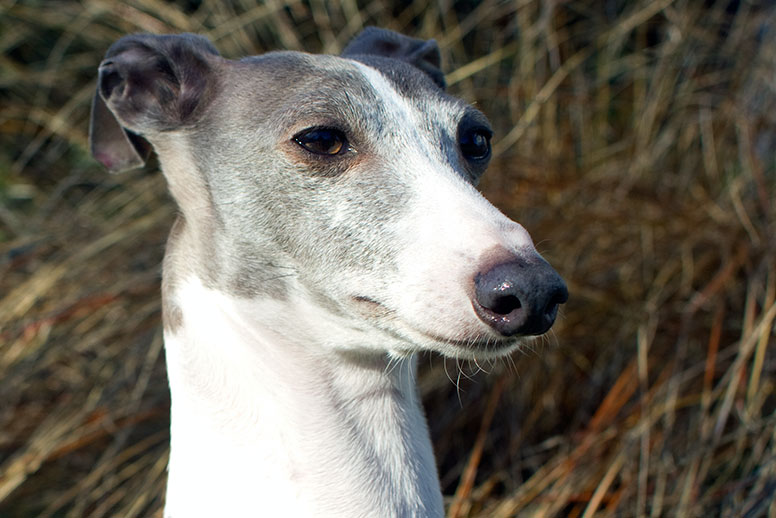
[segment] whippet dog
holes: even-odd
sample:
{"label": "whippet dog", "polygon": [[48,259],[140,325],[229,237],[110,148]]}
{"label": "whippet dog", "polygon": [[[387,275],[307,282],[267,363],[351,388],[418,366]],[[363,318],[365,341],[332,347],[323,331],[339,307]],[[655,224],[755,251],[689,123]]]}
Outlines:
{"label": "whippet dog", "polygon": [[438,44],[371,27],[354,39],[339,57],[280,51],[234,61],[223,58],[205,38],[193,35],[132,35],[115,42],[100,65],[90,133],[93,155],[113,172],[141,166],[153,148],[180,211],[171,231],[163,266],[163,322],[171,397],[171,447],[165,516],[175,518],[230,516],[305,517],[440,517],[445,512],[427,426],[415,385],[416,353],[430,350],[459,359],[485,359],[508,355],[527,337],[547,332],[568,295],[562,279],[538,254],[526,230],[493,207],[474,188],[489,162],[492,130],[484,114],[445,93]]}

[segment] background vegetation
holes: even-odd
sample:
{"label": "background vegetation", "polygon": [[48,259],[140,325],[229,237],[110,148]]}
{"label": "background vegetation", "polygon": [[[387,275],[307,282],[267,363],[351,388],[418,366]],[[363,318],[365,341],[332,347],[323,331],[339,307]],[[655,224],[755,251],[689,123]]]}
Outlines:
{"label": "background vegetation", "polygon": [[337,5],[319,0],[217,1],[0,0],[0,516],[160,516],[166,473],[169,404],[160,333],[159,275],[163,244],[175,210],[156,167],[110,177],[87,155],[87,122],[98,62],[109,44],[125,33],[194,31],[209,36],[225,56],[234,57],[280,48],[336,53],[365,25],[374,24],[440,42],[451,92],[477,104],[494,122],[496,159],[481,188],[487,197],[530,231],[542,252],[568,280],[572,296],[549,338],[502,364],[482,366],[488,373],[436,357],[423,358],[422,386],[450,517],[776,517],[776,336],[776,5],[771,1],[706,0],[436,1],[347,0]]}

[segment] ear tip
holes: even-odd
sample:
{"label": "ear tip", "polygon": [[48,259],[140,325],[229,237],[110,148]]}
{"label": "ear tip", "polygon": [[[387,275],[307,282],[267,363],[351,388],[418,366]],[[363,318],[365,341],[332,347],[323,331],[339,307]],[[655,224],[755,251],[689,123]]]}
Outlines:
{"label": "ear tip", "polygon": [[218,50],[207,37],[199,34],[189,33],[167,34],[135,33],[123,36],[117,40],[108,48],[103,63],[110,61],[114,57],[127,51],[152,52],[161,48],[171,49],[175,47],[188,49],[192,51],[219,56]]}
{"label": "ear tip", "polygon": [[93,157],[107,169],[110,174],[117,174],[143,167],[146,164],[143,160],[135,158],[118,158],[111,154],[94,150],[92,151]]}

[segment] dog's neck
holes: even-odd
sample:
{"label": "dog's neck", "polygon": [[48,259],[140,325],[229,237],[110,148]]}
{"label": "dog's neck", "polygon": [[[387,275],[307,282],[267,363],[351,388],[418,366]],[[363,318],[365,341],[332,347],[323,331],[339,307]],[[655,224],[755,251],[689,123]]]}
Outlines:
{"label": "dog's neck", "polygon": [[[293,300],[257,302],[234,297],[205,287],[195,276],[170,285],[165,295],[180,313],[177,327],[164,331],[172,400],[171,449],[166,516],[243,516],[248,508],[263,516],[443,516],[440,489],[427,427],[416,392],[414,356],[390,363],[385,354],[348,350],[332,353],[331,342],[322,348],[318,342],[330,341],[324,320],[316,318],[313,308],[297,306]],[[285,328],[271,328],[266,322],[285,322]]]}

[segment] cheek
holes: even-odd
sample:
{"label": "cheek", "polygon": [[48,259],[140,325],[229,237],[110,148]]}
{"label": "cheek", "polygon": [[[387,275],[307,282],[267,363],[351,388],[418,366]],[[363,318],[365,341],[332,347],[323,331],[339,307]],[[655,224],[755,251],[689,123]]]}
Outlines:
{"label": "cheek", "polygon": [[288,240],[287,249],[307,278],[329,291],[343,292],[351,296],[371,296],[376,290],[382,292],[387,279],[396,277],[399,236],[395,224],[406,213],[408,202],[411,198],[404,186],[392,181],[390,176],[379,171],[354,169],[348,172],[346,176],[321,182],[313,189],[307,190],[304,199],[293,205],[294,218],[286,216],[288,223],[277,230],[286,235],[282,238]]}

